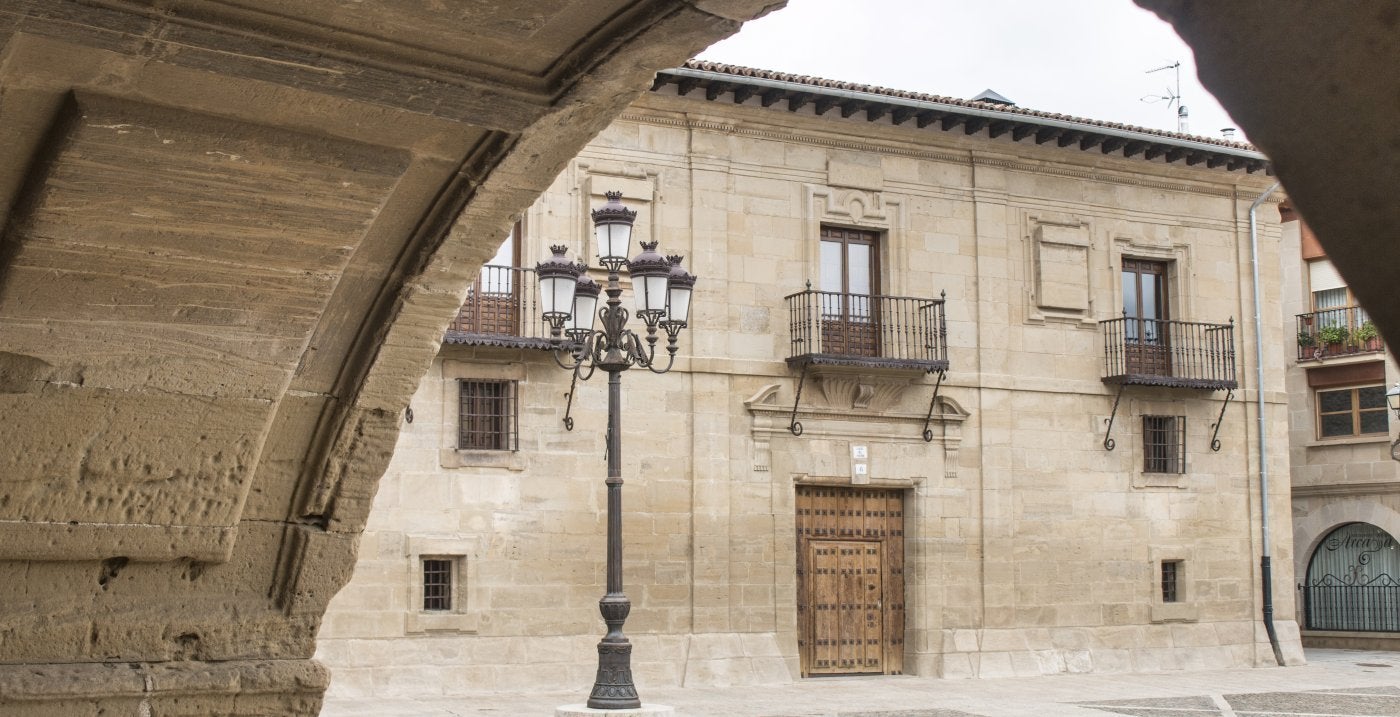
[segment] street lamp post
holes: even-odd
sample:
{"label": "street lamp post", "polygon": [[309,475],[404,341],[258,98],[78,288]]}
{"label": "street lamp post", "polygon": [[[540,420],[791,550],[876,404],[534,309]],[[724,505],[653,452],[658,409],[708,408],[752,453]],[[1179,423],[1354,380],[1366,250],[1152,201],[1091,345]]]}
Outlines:
{"label": "street lamp post", "polygon": [[[624,709],[641,707],[631,673],[631,645],[621,629],[632,605],[623,592],[621,514],[621,373],[636,365],[658,374],[668,372],[674,364],[680,332],[687,326],[691,294],[696,279],[680,266],[681,256],[664,257],[655,252],[656,242],[642,242],[642,253],[628,260],[635,213],[621,205],[621,192],[607,192],[607,204],[591,212],[600,261],[608,272],[605,307],[597,311],[599,288],[586,274],[586,265],[567,260],[565,246],[551,246],[553,256],[537,265],[544,319],[550,326],[552,351],[558,365],[573,372],[575,379],[588,380],[598,368],[608,373],[607,485],[607,532],[606,593],[600,601],[600,611],[608,630],[598,645],[598,672],[586,706],[595,709]],[[624,264],[629,268],[636,300],[636,314],[646,329],[640,336],[626,326],[632,312],[622,306],[619,273]],[[655,364],[658,328],[666,333],[666,365],[660,368]],[[600,318],[602,329],[594,328]]]}

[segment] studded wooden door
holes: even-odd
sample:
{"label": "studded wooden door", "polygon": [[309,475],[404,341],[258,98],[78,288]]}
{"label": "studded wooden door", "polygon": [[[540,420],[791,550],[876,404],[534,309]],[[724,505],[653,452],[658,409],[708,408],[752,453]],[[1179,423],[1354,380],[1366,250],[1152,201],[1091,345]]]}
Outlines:
{"label": "studded wooden door", "polygon": [[903,493],[895,490],[800,486],[797,495],[799,653],[803,675],[860,674],[900,674],[902,670],[904,619],[903,540]]}

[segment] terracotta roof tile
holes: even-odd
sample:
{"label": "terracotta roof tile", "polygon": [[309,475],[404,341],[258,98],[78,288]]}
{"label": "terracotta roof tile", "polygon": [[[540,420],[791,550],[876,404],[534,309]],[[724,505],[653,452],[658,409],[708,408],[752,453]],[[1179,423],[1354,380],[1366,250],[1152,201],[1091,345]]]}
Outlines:
{"label": "terracotta roof tile", "polygon": [[1253,145],[1216,138],[1187,134],[1030,109],[1017,106],[969,100],[810,76],[779,72],[723,63],[691,59],[684,64],[685,68],[735,76],[737,78],[750,77],[812,86],[816,88],[847,90],[904,99],[937,103],[1025,116],[1029,118],[1051,119],[1162,137],[1168,139],[1186,140],[1241,150],[1258,151]]}

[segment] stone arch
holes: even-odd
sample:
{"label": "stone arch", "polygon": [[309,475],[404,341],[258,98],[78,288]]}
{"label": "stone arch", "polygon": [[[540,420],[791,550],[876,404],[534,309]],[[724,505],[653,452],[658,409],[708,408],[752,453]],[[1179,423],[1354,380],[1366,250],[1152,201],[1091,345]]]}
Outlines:
{"label": "stone arch", "polygon": [[1294,550],[1295,574],[1300,580],[1305,578],[1307,568],[1314,552],[1325,537],[1339,527],[1348,523],[1359,522],[1375,525],[1393,536],[1400,537],[1400,512],[1374,501],[1361,498],[1351,498],[1327,503],[1303,517],[1294,519]]}

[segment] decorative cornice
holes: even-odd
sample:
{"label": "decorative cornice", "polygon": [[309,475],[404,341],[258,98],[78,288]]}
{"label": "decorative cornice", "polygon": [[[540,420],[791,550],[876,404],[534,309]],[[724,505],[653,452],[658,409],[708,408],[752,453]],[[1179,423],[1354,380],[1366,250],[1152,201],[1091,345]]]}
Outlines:
{"label": "decorative cornice", "polygon": [[706,119],[658,116],[654,114],[629,110],[620,115],[619,120],[691,130],[702,130],[830,148],[940,161],[970,167],[977,165],[1072,179],[1228,198],[1236,198],[1238,194],[1235,183],[1211,183],[1143,178],[1105,172],[1098,168],[1082,168],[1057,164],[1046,160],[1041,161],[974,156],[974,150],[922,150],[877,143],[842,139],[774,129],[763,129]]}
{"label": "decorative cornice", "polygon": [[1293,497],[1313,497],[1359,495],[1375,495],[1400,493],[1400,481],[1388,481],[1384,482],[1369,482],[1292,486],[1292,493]]}

